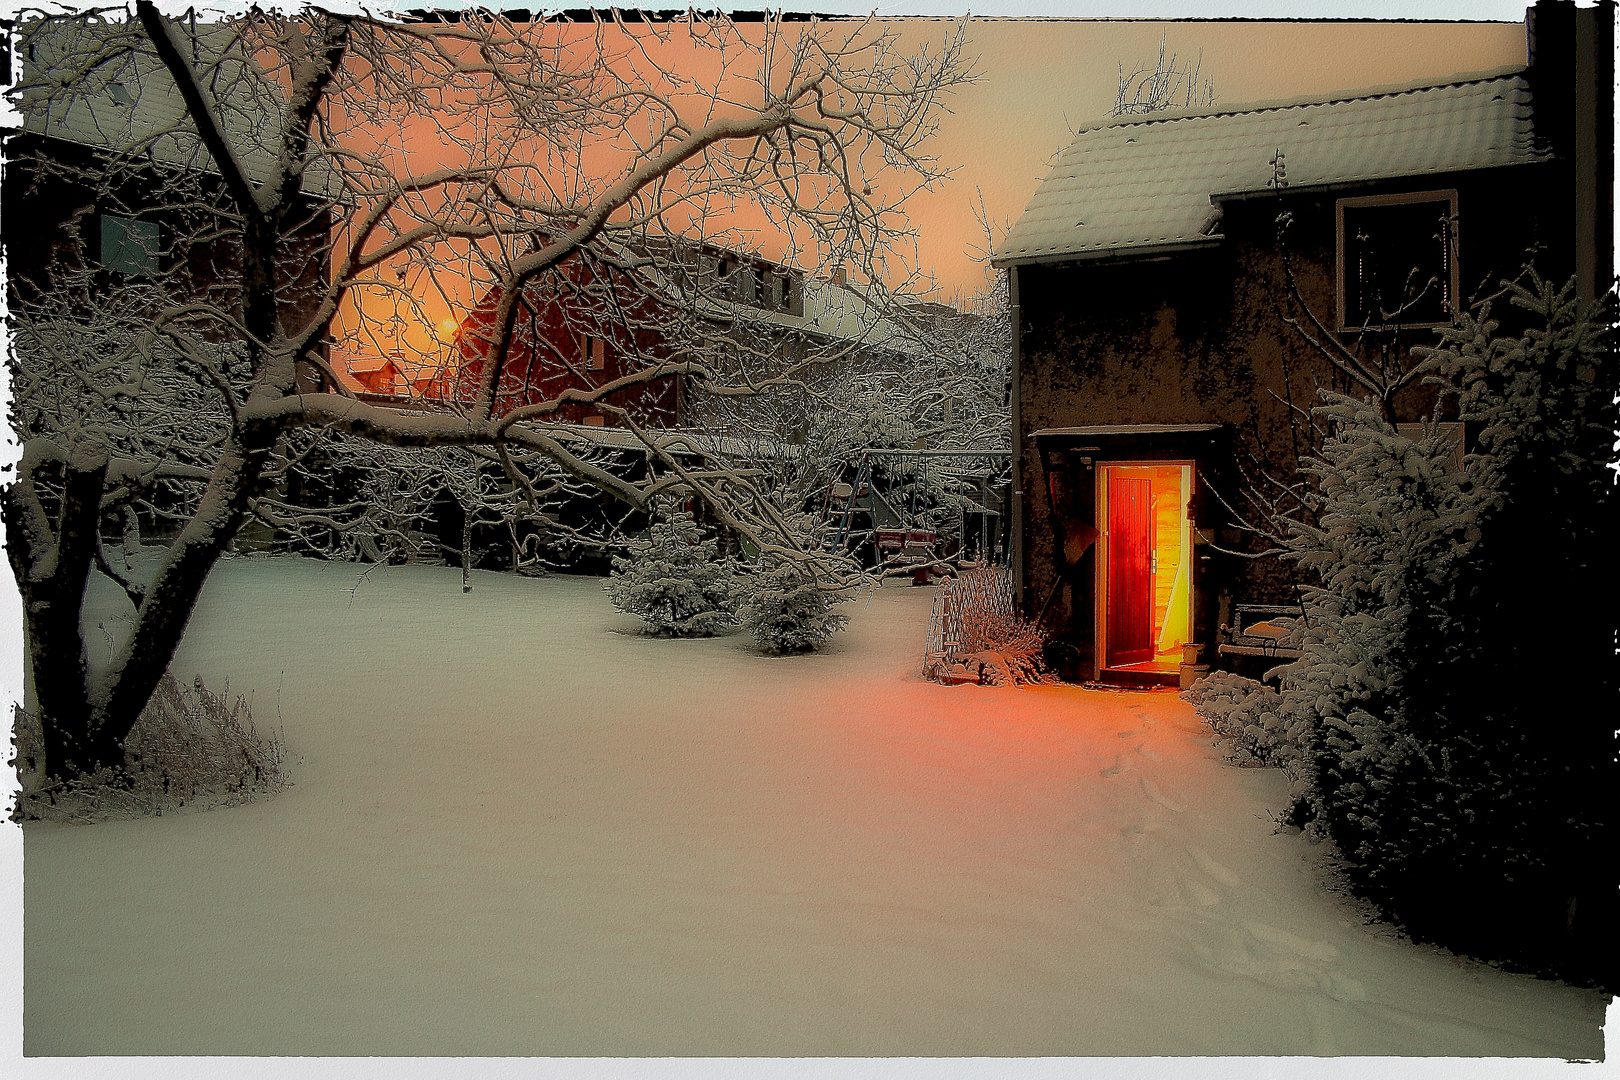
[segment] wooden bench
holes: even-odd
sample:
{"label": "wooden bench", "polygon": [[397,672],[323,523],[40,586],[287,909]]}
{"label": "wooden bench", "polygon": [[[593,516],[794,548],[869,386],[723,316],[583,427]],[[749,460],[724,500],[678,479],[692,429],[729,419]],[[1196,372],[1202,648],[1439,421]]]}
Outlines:
{"label": "wooden bench", "polygon": [[1275,624],[1276,619],[1297,619],[1303,617],[1303,608],[1297,605],[1259,605],[1239,604],[1234,606],[1232,626],[1222,625],[1220,630],[1228,636],[1228,642],[1219,645],[1217,651],[1222,655],[1260,657],[1282,659],[1298,659],[1302,657],[1302,651],[1285,643],[1297,637],[1293,629]]}

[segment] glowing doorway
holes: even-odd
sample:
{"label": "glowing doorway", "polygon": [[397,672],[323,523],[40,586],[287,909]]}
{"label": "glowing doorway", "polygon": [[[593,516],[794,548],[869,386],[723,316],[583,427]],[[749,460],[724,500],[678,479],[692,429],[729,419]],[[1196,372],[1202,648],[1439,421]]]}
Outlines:
{"label": "glowing doorway", "polygon": [[1191,529],[1186,510],[1192,484],[1191,463],[1121,463],[1102,465],[1097,510],[1101,533],[1098,567],[1096,632],[1103,669],[1176,673],[1182,658],[1183,645],[1191,638]]}

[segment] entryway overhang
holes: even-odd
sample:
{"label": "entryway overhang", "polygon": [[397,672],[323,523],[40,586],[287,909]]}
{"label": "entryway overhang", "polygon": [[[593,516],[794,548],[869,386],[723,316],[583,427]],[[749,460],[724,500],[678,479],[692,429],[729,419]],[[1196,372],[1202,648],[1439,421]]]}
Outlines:
{"label": "entryway overhang", "polygon": [[1092,425],[1041,429],[1031,433],[1030,438],[1037,440],[1038,445],[1048,443],[1055,447],[1070,448],[1072,444],[1087,441],[1106,443],[1151,441],[1157,439],[1200,439],[1207,441],[1227,425],[1207,424],[1160,424]]}

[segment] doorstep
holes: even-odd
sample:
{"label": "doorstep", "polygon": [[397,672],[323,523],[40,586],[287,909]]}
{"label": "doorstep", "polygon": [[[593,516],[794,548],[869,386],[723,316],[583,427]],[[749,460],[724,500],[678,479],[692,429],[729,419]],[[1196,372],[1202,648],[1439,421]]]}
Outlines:
{"label": "doorstep", "polygon": [[1157,670],[1145,666],[1139,667],[1103,668],[1098,675],[1098,681],[1115,685],[1138,686],[1159,686],[1178,687],[1180,680],[1178,670],[1174,668],[1167,670]]}

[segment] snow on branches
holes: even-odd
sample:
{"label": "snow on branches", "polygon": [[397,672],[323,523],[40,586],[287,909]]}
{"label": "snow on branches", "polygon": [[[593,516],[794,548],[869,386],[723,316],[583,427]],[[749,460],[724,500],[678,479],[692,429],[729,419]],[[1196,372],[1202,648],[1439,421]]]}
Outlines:
{"label": "snow on branches", "polygon": [[[1421,349],[1419,373],[1439,384],[1477,437],[1459,469],[1453,443],[1435,422],[1410,437],[1390,424],[1381,400],[1326,394],[1317,414],[1332,425],[1318,456],[1306,462],[1315,521],[1294,520],[1285,556],[1314,572],[1320,584],[1304,589],[1300,659],[1279,669],[1280,690],[1225,674],[1206,677],[1187,696],[1213,730],[1232,741],[1241,759],[1281,764],[1303,777],[1294,817],[1332,839],[1349,861],[1352,881],[1410,926],[1471,948],[1593,977],[1600,963],[1580,941],[1605,933],[1615,885],[1606,848],[1615,771],[1611,726],[1589,707],[1613,687],[1605,608],[1593,598],[1613,595],[1614,573],[1596,554],[1612,537],[1614,494],[1608,473],[1617,377],[1607,345],[1613,298],[1582,309],[1569,285],[1557,289],[1529,273],[1501,294],[1530,317],[1522,333],[1502,335],[1488,305],[1459,316],[1437,345]],[[1557,655],[1573,677],[1542,678],[1548,655]],[[1480,916],[1458,916],[1458,895]]]}
{"label": "snow on branches", "polygon": [[605,587],[615,609],[641,618],[650,634],[681,637],[709,636],[735,629],[744,583],[731,560],[720,556],[716,538],[703,536],[691,513],[666,500],[655,507],[646,538],[628,542],[628,554],[613,557],[613,574]]}
{"label": "snow on branches", "polygon": [[[448,486],[478,503],[479,522],[542,521],[548,492],[592,490],[641,512],[671,487],[684,486],[769,557],[819,572],[818,558],[780,528],[750,469],[669,447],[630,407],[637,394],[667,383],[721,396],[748,396],[824,356],[788,355],[766,377],[729,381],[735,344],[719,331],[735,308],[699,254],[765,234],[778,238],[786,260],[839,261],[876,280],[889,244],[906,233],[904,194],[941,173],[925,148],[946,93],[967,78],[959,27],[938,48],[908,53],[875,21],[736,24],[715,13],[664,23],[518,21],[483,10],[440,21],[270,8],[176,20],[141,0],[130,19],[109,11],[23,10],[13,31],[21,75],[7,93],[23,117],[8,178],[8,218],[37,232],[14,250],[9,298],[19,344],[12,359],[22,470],[5,494],[9,546],[23,594],[48,770],[60,777],[121,761],[121,744],[167,668],[210,569],[255,516],[301,542],[387,546],[415,497],[399,480],[424,467],[466,475]],[[506,392],[513,346],[538,297],[562,297],[576,315],[567,332],[597,331],[624,352],[617,368],[515,400]],[[133,633],[104,673],[86,670],[79,612],[90,573],[118,578],[131,602]],[[147,581],[123,575],[102,544],[103,518],[140,498],[165,516],[165,553]],[[338,353],[354,341],[375,347],[413,389],[405,403],[357,390]],[[458,379],[457,327],[488,296],[478,331],[482,365]],[[612,453],[560,422],[586,413],[631,433]],[[557,363],[578,361],[580,345],[562,342]]]}

